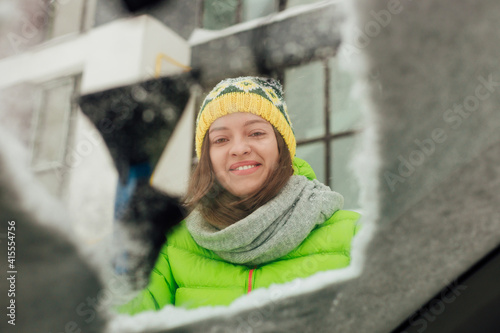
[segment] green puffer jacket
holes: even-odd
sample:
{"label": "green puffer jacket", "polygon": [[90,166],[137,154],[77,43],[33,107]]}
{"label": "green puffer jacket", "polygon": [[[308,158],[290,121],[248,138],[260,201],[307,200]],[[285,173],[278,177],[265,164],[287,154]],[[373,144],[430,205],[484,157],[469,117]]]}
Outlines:
{"label": "green puffer jacket", "polygon": [[[210,250],[200,247],[191,236],[184,221],[169,231],[166,242],[161,251],[150,277],[149,285],[132,301],[118,308],[119,312],[133,314],[147,310],[158,310],[168,304],[188,308],[212,305],[228,305],[237,298],[258,288],[268,287],[272,284],[289,282],[297,278],[307,277],[317,272],[347,267],[350,262],[351,241],[358,228],[357,222],[360,216],[357,212],[339,210],[322,224],[315,227],[304,241],[293,251],[275,261],[251,267],[226,262]],[[295,158],[294,163],[295,174],[303,175],[310,179],[316,178],[312,168],[305,161]]]}

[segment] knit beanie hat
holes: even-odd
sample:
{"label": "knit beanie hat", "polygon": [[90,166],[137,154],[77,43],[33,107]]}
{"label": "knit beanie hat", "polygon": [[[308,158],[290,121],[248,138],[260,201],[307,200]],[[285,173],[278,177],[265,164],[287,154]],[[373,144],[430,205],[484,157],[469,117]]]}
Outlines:
{"label": "knit beanie hat", "polygon": [[200,158],[202,145],[205,136],[212,123],[217,119],[228,114],[240,112],[246,112],[254,114],[261,117],[273,125],[282,136],[288,148],[292,159],[295,155],[296,149],[296,140],[293,131],[292,126],[283,97],[282,85],[276,80],[268,78],[249,77],[234,78],[226,79],[217,84],[207,96],[202,104],[197,118],[196,129],[196,150],[198,158]]}

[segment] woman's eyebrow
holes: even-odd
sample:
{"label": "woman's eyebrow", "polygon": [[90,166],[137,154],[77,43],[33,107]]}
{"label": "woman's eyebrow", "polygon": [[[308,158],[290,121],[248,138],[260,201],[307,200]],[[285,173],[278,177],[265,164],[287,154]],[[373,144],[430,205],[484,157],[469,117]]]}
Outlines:
{"label": "woman's eyebrow", "polygon": [[214,127],[216,128],[211,128],[209,131],[209,133],[211,133],[215,131],[225,130],[229,130],[228,129],[227,127]]}
{"label": "woman's eyebrow", "polygon": [[[256,119],[258,120],[250,120],[245,122],[244,125],[244,126],[248,126],[255,123],[266,123],[268,122],[262,119],[263,120]],[[224,126],[220,127],[215,127],[210,129],[209,132],[210,133],[214,132],[215,131],[225,130],[229,130],[229,128]]]}
{"label": "woman's eyebrow", "polygon": [[257,119],[255,120],[250,120],[245,122],[244,126],[246,126],[256,123],[267,123],[267,121],[262,119]]}

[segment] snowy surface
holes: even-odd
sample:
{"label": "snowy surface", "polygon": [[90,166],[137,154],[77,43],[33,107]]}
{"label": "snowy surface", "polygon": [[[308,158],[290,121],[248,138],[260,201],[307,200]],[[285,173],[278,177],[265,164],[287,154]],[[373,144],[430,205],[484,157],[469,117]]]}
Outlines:
{"label": "snowy surface", "polygon": [[0,216],[3,225],[0,253],[6,262],[7,255],[6,230],[7,220],[15,222],[15,296],[7,297],[6,265],[2,264],[1,281],[2,295],[0,301],[5,310],[8,301],[16,300],[16,325],[12,326],[5,320],[0,321],[0,332],[21,332],[50,331],[61,328],[70,323],[68,327],[78,327],[88,332],[103,332],[104,323],[100,314],[95,313],[92,320],[88,322],[75,311],[86,301],[87,297],[94,297],[101,291],[103,274],[101,269],[106,256],[102,250],[79,246],[78,241],[68,224],[72,218],[62,203],[50,195],[32,174],[29,168],[27,149],[4,126],[0,125],[2,136],[0,143]]}

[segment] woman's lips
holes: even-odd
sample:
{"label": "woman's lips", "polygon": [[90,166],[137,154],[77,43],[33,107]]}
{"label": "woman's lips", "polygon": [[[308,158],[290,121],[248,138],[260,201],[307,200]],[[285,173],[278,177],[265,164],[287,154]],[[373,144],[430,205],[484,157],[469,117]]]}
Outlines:
{"label": "woman's lips", "polygon": [[236,175],[248,175],[253,173],[257,171],[261,166],[261,164],[255,164],[253,165],[245,165],[234,169],[230,169],[230,172]]}
{"label": "woman's lips", "polygon": [[246,161],[242,161],[235,163],[233,163],[229,168],[230,171],[234,170],[241,167],[246,166],[260,165],[261,163],[258,162],[254,160],[244,160]]}

